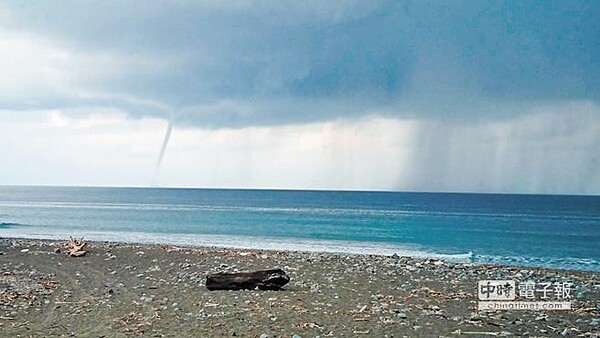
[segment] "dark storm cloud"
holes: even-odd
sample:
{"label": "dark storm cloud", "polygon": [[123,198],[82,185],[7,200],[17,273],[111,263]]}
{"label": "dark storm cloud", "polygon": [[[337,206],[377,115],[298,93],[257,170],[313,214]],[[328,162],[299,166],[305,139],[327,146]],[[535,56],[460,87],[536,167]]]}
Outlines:
{"label": "dark storm cloud", "polygon": [[[141,60],[138,66],[107,70],[112,75],[99,77],[93,72],[81,73],[77,64],[64,66],[67,73],[75,75],[71,85],[93,95],[49,88],[42,96],[36,91],[9,98],[0,97],[0,105],[15,108],[54,106],[90,105],[117,106],[134,116],[159,115],[174,110],[179,121],[203,127],[233,127],[297,123],[376,113],[384,115],[466,120],[497,118],[517,115],[525,111],[521,106],[534,102],[560,100],[598,100],[600,93],[600,3],[593,1],[459,1],[451,2],[427,1],[335,2],[331,4],[320,2],[201,2],[93,1],[27,2],[18,1],[8,4],[9,17],[1,27],[6,31],[19,31],[56,41],[69,50],[90,55],[105,53]],[[140,102],[160,103],[151,107]]]}

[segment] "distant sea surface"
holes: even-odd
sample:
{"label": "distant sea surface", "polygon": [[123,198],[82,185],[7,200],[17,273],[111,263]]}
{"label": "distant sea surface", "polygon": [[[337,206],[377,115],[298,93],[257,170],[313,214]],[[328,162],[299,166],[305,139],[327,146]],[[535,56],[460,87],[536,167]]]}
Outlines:
{"label": "distant sea surface", "polygon": [[47,239],[64,239],[70,236],[84,237],[90,240],[247,248],[376,254],[393,254],[447,259],[451,261],[489,263],[595,271],[600,271],[600,196],[513,195],[493,194],[368,192],[247,190],[138,188],[39,187],[0,187],[0,237],[17,237]]}

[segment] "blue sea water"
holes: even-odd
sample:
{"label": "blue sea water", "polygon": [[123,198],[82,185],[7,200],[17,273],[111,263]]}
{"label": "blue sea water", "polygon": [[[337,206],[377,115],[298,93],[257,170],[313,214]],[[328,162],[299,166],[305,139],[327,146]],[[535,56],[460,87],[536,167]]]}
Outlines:
{"label": "blue sea water", "polygon": [[369,192],[249,190],[60,187],[0,187],[0,237],[15,237],[61,239],[74,236],[97,240],[183,244],[191,245],[317,251],[408,255],[418,257],[435,257],[453,261],[474,262],[600,271],[600,196],[509,195],[497,194]]}

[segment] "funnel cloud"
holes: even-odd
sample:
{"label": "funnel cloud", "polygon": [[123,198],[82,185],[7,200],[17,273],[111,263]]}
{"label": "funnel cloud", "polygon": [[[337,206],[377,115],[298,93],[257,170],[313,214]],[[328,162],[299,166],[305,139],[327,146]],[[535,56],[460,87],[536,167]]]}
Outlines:
{"label": "funnel cloud", "polygon": [[151,185],[155,185],[165,153],[170,139],[173,128],[173,125],[171,121],[169,121],[167,127],[164,137],[155,166],[153,178],[153,184]]}

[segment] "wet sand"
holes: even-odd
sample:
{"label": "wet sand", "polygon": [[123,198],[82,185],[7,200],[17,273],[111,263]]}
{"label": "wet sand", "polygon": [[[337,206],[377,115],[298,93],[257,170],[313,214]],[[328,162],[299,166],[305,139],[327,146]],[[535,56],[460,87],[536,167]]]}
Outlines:
{"label": "wet sand", "polygon": [[[572,271],[456,263],[402,257],[204,248],[108,243],[89,243],[85,257],[74,258],[65,256],[64,242],[32,240],[0,239],[0,337],[120,337],[137,336],[160,337],[439,337],[459,337],[521,336],[534,337],[570,336],[600,337],[600,280],[598,274]],[[573,283],[572,310],[552,311],[477,311],[477,280],[506,279]],[[204,285],[208,273],[249,271],[282,267],[292,279],[283,291],[208,291]]]}

